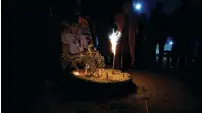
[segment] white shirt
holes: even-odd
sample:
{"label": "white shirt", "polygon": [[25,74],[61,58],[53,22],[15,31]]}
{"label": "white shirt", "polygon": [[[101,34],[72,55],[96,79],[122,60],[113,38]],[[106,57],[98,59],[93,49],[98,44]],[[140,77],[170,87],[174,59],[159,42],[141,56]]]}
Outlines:
{"label": "white shirt", "polygon": [[89,44],[89,40],[93,41],[92,40],[92,38],[89,28],[82,28],[84,29],[80,29],[81,35],[80,35],[82,43],[82,47],[87,49]]}
{"label": "white shirt", "polygon": [[[63,33],[62,36],[62,43],[68,45],[69,45],[69,53],[72,54],[77,54],[81,52],[82,51],[84,51],[82,44],[82,41],[78,35],[78,38],[74,37],[71,33]],[[80,44],[79,42],[79,38],[81,42]]]}
{"label": "white shirt", "polygon": [[63,44],[68,45],[69,45],[69,53],[72,54],[77,54],[83,51],[85,50],[83,49],[88,49],[89,43],[89,41],[92,41],[92,38],[89,28],[81,28],[79,33],[77,37],[75,35],[74,37],[72,33],[65,32],[67,33],[64,32],[62,35],[62,39],[61,39]]}

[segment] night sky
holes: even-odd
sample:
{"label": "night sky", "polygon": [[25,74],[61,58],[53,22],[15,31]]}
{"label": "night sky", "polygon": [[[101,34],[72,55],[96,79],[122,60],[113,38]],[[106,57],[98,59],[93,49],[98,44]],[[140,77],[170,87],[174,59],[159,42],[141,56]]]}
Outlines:
{"label": "night sky", "polygon": [[181,3],[181,0],[154,0],[157,1],[163,1],[164,5],[164,11],[169,14],[170,13],[180,7]]}
{"label": "night sky", "polygon": [[[93,8],[95,12],[96,10],[98,13],[105,12],[110,15],[111,14],[119,10],[120,10],[122,4],[124,0],[108,0],[110,1],[105,0],[99,1],[95,1],[91,3],[90,4],[89,3],[88,1],[88,0],[84,1],[86,0],[83,1],[85,5],[88,4],[89,4],[89,5],[90,7],[89,6],[89,11],[92,11]],[[179,8],[181,4],[181,0],[134,0],[134,2],[138,2],[142,3],[143,8],[145,9],[143,9],[149,16],[149,14],[154,7],[155,7],[155,3],[158,1],[163,1],[163,3],[164,7],[163,7],[165,12],[169,14],[173,12],[175,10]],[[109,11],[110,8],[110,13]]]}
{"label": "night sky", "polygon": [[[119,12],[122,6],[124,0],[88,0],[84,0],[82,1],[83,11],[84,9],[86,13],[89,13],[86,15],[96,16],[99,18],[103,18],[108,17],[113,15],[117,12]],[[163,1],[164,7],[164,11],[169,14],[175,10],[176,9],[180,7],[180,0],[133,0],[142,3],[142,7],[145,13],[149,16],[149,15],[151,11],[155,6],[156,1]],[[57,1],[58,5],[56,6],[55,6],[56,4],[55,3],[53,4],[56,9],[60,12],[62,12],[66,14],[68,14],[68,11],[72,8],[76,2],[75,0],[59,0]]]}
{"label": "night sky", "polygon": [[147,13],[149,15],[152,9],[155,8],[155,3],[158,1],[162,1],[163,3],[163,8],[164,12],[168,13],[168,14],[172,13],[172,12],[180,7],[181,3],[181,1],[179,0],[136,0],[141,3],[142,3],[145,13]]}

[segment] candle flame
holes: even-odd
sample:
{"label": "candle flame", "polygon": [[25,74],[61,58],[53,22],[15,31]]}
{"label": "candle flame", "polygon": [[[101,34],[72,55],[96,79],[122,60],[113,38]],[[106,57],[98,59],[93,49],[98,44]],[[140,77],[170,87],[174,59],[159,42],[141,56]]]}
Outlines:
{"label": "candle flame", "polygon": [[113,31],[109,36],[110,41],[112,45],[112,51],[115,56],[116,50],[116,46],[121,35],[121,32],[119,31],[114,32],[114,28]]}
{"label": "candle flame", "polygon": [[73,72],[73,74],[77,76],[81,74],[80,73],[76,71],[77,72]]}

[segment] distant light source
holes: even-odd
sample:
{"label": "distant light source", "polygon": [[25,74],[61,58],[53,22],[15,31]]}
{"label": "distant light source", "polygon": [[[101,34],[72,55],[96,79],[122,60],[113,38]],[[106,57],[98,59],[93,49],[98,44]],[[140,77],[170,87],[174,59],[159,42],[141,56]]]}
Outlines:
{"label": "distant light source", "polygon": [[99,41],[99,40],[97,36],[96,37],[96,46],[98,49]]}
{"label": "distant light source", "polygon": [[134,11],[141,12],[142,12],[142,3],[138,2],[137,2],[133,4],[133,7]]}
{"label": "distant light source", "polygon": [[141,10],[141,6],[142,7],[140,3],[137,3],[135,6],[136,11],[137,10]]}
{"label": "distant light source", "polygon": [[174,43],[171,41],[168,43],[171,45]]}

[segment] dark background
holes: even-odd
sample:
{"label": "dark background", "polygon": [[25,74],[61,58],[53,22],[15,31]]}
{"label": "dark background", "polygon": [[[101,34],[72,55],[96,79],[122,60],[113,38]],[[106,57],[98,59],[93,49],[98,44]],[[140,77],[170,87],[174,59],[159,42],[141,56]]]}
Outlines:
{"label": "dark background", "polygon": [[[59,29],[59,24],[63,17],[64,17],[71,13],[71,9],[75,6],[75,1],[71,0],[61,1],[63,0],[48,1],[26,0],[27,1],[17,0],[7,0],[2,2],[2,67],[2,112],[15,111],[25,111],[30,110],[31,102],[35,100],[43,91],[43,87],[45,83],[44,80],[48,78],[52,78],[59,79],[61,74],[60,59],[61,49]],[[122,4],[123,0],[101,0],[99,1],[95,0],[89,1],[85,0],[83,4],[82,8],[86,10],[83,11],[88,15],[94,20],[99,21],[107,21],[111,20],[114,14],[119,11]],[[50,16],[50,8],[52,8],[53,16]]]}

